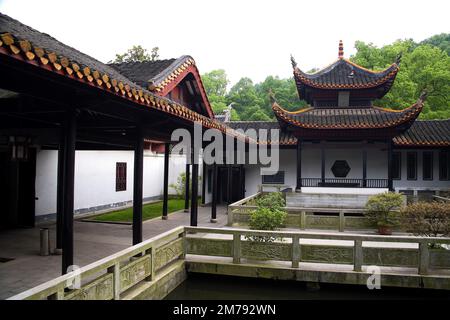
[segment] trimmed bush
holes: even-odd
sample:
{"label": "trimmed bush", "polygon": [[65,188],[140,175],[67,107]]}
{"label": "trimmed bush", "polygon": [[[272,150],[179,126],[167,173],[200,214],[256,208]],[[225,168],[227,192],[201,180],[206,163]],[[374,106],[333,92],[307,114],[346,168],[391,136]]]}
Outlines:
{"label": "trimmed bush", "polygon": [[285,200],[282,193],[280,192],[273,192],[265,194],[264,194],[255,200],[256,204],[258,207],[262,207],[274,209],[281,209],[286,206],[285,205]]}
{"label": "trimmed bush", "polygon": [[389,228],[398,225],[399,221],[399,214],[398,210],[402,207],[403,203],[403,197],[401,194],[392,192],[386,192],[372,196],[371,196],[366,204],[366,210],[365,214],[367,217],[378,225],[378,227],[385,227]]}
{"label": "trimmed bush", "polygon": [[401,211],[402,223],[407,231],[419,236],[437,237],[442,236],[450,236],[450,203],[432,202],[418,202],[407,206]]}

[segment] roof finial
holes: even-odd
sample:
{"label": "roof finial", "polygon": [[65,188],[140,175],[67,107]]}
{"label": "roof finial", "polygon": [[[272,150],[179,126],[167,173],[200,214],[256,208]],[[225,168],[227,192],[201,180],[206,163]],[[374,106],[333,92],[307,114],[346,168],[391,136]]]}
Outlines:
{"label": "roof finial", "polygon": [[342,59],[344,55],[343,42],[341,39],[339,42],[339,49],[338,56],[341,60]]}
{"label": "roof finial", "polygon": [[424,103],[427,97],[428,93],[426,89],[424,89],[421,93],[420,98],[419,96],[419,101],[422,103]]}
{"label": "roof finial", "polygon": [[297,64],[292,54],[291,53],[290,60],[291,58],[292,67],[295,68],[297,67]]}

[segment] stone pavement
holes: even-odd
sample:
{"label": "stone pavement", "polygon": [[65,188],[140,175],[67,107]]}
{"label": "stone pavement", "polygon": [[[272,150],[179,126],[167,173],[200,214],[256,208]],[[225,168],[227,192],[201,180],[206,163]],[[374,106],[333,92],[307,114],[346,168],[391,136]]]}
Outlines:
{"label": "stone pavement", "polygon": [[[61,256],[56,255],[46,256],[39,256],[39,227],[34,228],[9,230],[0,231],[0,258],[13,258],[14,260],[4,263],[0,262],[0,299],[4,299],[40,284],[61,275]],[[74,221],[74,263],[79,266],[83,266],[110,255],[132,245],[132,225],[98,223]],[[169,220],[164,220],[157,218],[143,222],[143,238],[148,239],[181,225],[190,225],[190,213],[180,212],[169,214]],[[217,223],[210,223],[210,207],[199,207],[198,218],[198,225],[208,227],[223,227],[227,222],[226,207],[218,207],[217,214]],[[55,241],[55,224],[44,226],[50,228],[51,246],[54,247]]]}

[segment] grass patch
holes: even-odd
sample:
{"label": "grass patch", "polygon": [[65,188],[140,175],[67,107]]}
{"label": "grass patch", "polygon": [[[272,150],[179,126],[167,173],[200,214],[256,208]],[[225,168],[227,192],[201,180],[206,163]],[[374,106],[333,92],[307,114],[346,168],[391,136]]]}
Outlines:
{"label": "grass patch", "polygon": [[[104,221],[127,222],[132,222],[133,212],[133,207],[120,210],[106,213],[92,218],[92,220],[97,221]],[[161,201],[143,205],[143,221],[150,219],[162,216],[162,208],[163,202]],[[184,199],[168,199],[168,212],[170,213],[184,209]]]}

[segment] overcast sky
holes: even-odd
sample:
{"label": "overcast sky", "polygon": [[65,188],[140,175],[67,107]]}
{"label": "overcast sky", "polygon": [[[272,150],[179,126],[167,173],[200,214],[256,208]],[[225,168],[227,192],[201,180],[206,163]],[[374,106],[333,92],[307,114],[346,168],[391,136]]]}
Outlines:
{"label": "overcast sky", "polygon": [[346,58],[355,52],[354,45],[356,39],[382,46],[401,38],[412,38],[416,41],[420,41],[432,35],[450,31],[450,0],[403,1],[385,0],[357,1],[337,0],[333,1],[317,0],[302,1],[298,0],[229,0],[223,1],[201,0],[151,1],[123,0],[117,1],[81,0],[71,1],[42,0],[36,1],[14,0],[0,0],[0,11],[22,22],[104,62],[114,59],[115,53],[122,53],[133,45],[139,44],[146,48],[160,47],[160,58],[169,58],[189,54],[195,59],[201,73],[221,68],[225,69],[232,83],[247,75],[255,81],[262,81],[268,75],[277,75],[281,77],[291,77],[292,73],[289,56],[293,54],[300,68],[306,71],[314,67],[323,67],[337,59],[339,39],[343,39]]}

